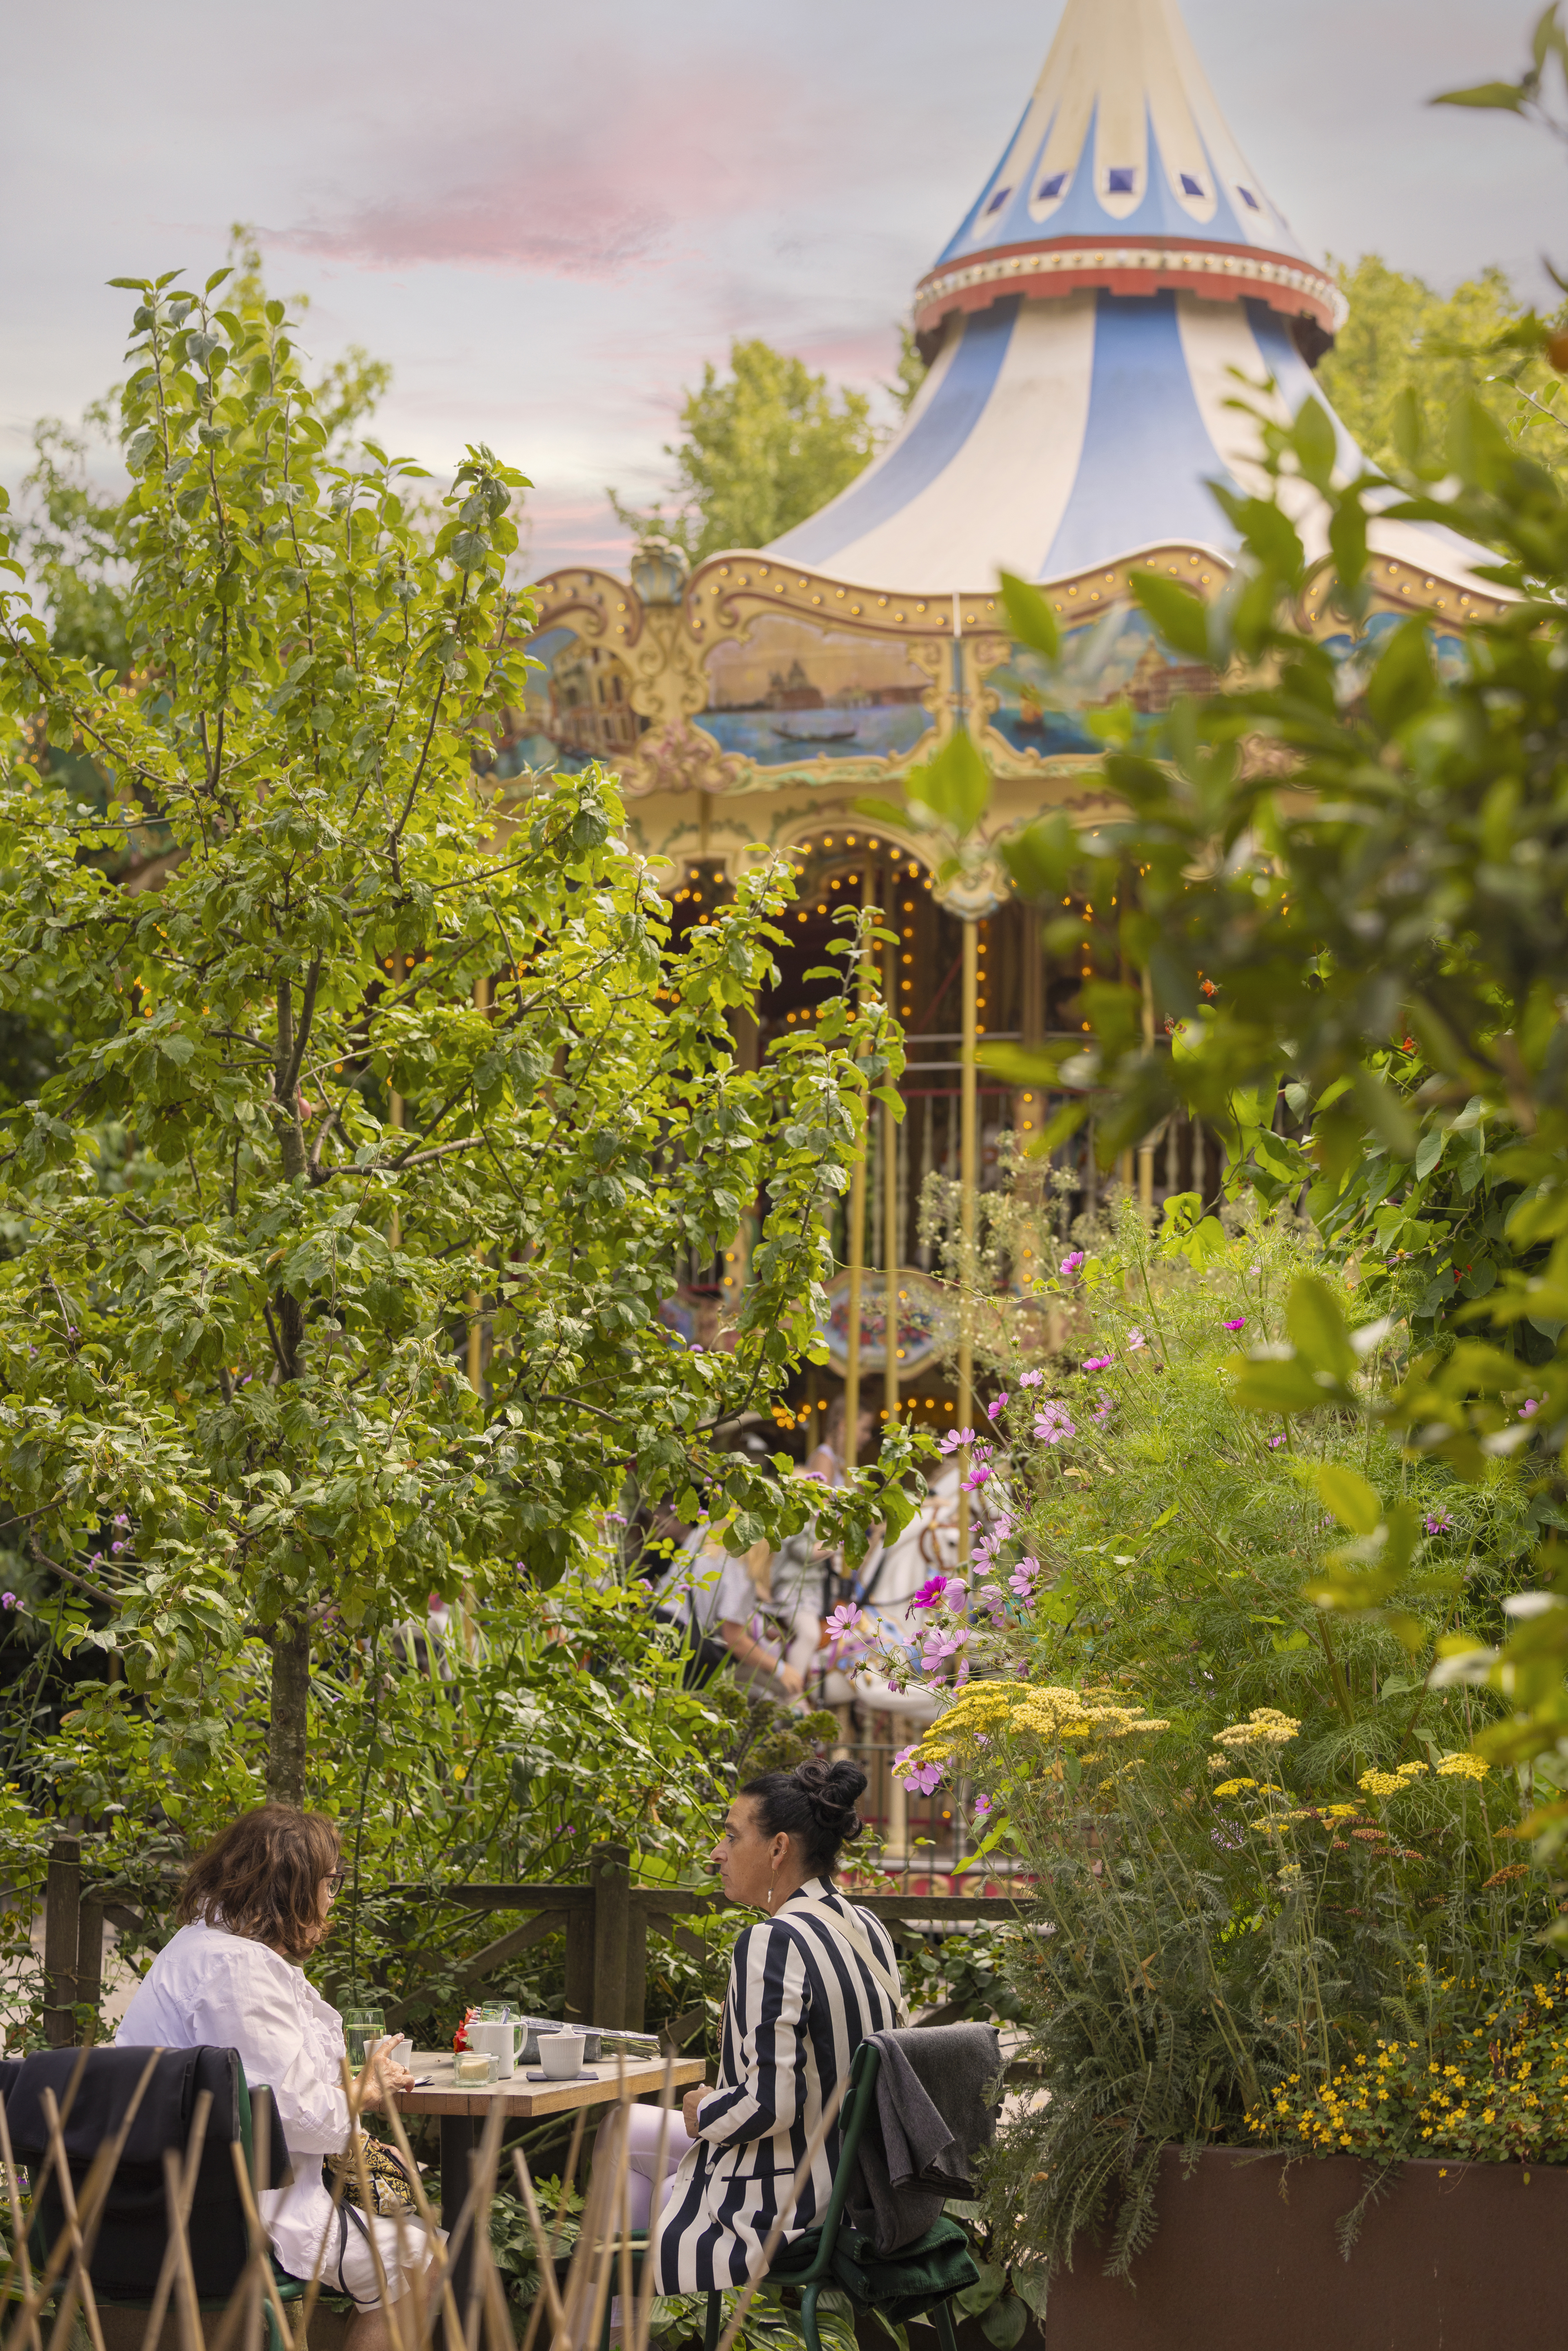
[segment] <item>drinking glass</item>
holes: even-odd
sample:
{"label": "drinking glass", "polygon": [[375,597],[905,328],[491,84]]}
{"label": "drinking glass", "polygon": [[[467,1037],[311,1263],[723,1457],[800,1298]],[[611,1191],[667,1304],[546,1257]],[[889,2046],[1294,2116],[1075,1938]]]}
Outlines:
{"label": "drinking glass", "polygon": [[345,2010],[341,2015],[350,2065],[356,2073],[362,2067],[371,2047],[386,2034],[385,2013],[382,2008],[362,2007]]}

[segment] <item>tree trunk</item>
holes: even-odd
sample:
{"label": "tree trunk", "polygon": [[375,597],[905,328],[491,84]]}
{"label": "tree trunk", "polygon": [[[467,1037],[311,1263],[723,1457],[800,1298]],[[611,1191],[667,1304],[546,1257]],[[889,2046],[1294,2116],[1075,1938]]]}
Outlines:
{"label": "tree trunk", "polygon": [[298,1806],[304,1805],[307,1743],[307,1710],[309,1668],[309,1622],[303,1616],[280,1620],[271,1637],[272,1664],[267,1785],[269,1800]]}

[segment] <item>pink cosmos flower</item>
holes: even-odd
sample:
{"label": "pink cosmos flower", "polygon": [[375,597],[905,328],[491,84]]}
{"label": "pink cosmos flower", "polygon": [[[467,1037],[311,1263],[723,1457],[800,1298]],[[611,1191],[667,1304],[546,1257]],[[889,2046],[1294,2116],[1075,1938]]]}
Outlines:
{"label": "pink cosmos flower", "polygon": [[944,1574],[938,1573],[927,1580],[912,1597],[908,1604],[911,1609],[931,1609],[943,1604],[947,1581]]}
{"label": "pink cosmos flower", "polygon": [[1453,1527],[1452,1514],[1446,1509],[1441,1509],[1425,1517],[1425,1531],[1428,1535],[1435,1536],[1450,1532]]}
{"label": "pink cosmos flower", "polygon": [[988,1419],[994,1423],[1009,1400],[1009,1393],[1004,1391],[1001,1395],[987,1405]]}
{"label": "pink cosmos flower", "polygon": [[1269,1449],[1276,1449],[1284,1445],[1287,1441],[1285,1434],[1281,1433],[1271,1437],[1268,1440]]}
{"label": "pink cosmos flower", "polygon": [[986,1794],[982,1792],[975,1798],[974,1811],[977,1817],[982,1817],[992,1809],[992,1800]]}
{"label": "pink cosmos flower", "polygon": [[1540,1411],[1540,1400],[1531,1398],[1527,1400],[1521,1408],[1518,1416],[1521,1418],[1530,1418]]}
{"label": "pink cosmos flower", "polygon": [[976,1491],[991,1477],[991,1470],[988,1463],[982,1460],[977,1460],[969,1473],[961,1482],[961,1490]]}
{"label": "pink cosmos flower", "polygon": [[1129,1332],[1128,1338],[1129,1352],[1136,1352],[1145,1349],[1147,1344],[1145,1335],[1139,1328],[1134,1327]]}
{"label": "pink cosmos flower", "polygon": [[1042,1384],[1044,1375],[1039,1368],[1026,1370],[1020,1376],[1019,1384],[1024,1387],[1037,1386]]}
{"label": "pink cosmos flower", "polygon": [[1098,1372],[1112,1367],[1115,1359],[1112,1353],[1085,1359],[1082,1367],[1085,1373]]}
{"label": "pink cosmos flower", "polygon": [[1081,1250],[1069,1253],[1061,1262],[1060,1270],[1063,1276],[1071,1276],[1081,1269],[1084,1262],[1084,1252]]}
{"label": "pink cosmos flower", "polygon": [[861,1611],[854,1602],[847,1602],[833,1609],[827,1621],[826,1629],[831,1637],[837,1638],[852,1631],[858,1623]]}
{"label": "pink cosmos flower", "polygon": [[0,1608],[8,1611],[17,1608],[19,1604],[17,1595],[12,1591],[0,1592]]}
{"label": "pink cosmos flower", "polygon": [[946,1431],[939,1441],[938,1451],[944,1455],[949,1455],[965,1446],[974,1444],[975,1433],[972,1427],[966,1427],[960,1430]]}
{"label": "pink cosmos flower", "polygon": [[1247,1317],[1241,1316],[1225,1320],[1222,1327],[1229,1332],[1238,1332],[1245,1327]]}
{"label": "pink cosmos flower", "polygon": [[1026,1604],[1032,1598],[1034,1584],[1040,1572],[1038,1560],[1030,1555],[1019,1561],[1009,1580],[1010,1589]]}
{"label": "pink cosmos flower", "polygon": [[1051,1400],[1044,1405],[1034,1425],[1034,1434],[1038,1439],[1053,1446],[1076,1435],[1076,1429],[1066,1405],[1058,1400]]}

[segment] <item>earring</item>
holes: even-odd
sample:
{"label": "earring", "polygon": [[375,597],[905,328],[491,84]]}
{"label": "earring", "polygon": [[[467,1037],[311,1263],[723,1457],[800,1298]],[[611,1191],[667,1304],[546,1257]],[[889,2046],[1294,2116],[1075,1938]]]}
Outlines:
{"label": "earring", "polygon": [[770,1914],[774,1906],[775,1891],[776,1865],[774,1870],[770,1875],[770,1880],[767,1898],[768,1910]]}

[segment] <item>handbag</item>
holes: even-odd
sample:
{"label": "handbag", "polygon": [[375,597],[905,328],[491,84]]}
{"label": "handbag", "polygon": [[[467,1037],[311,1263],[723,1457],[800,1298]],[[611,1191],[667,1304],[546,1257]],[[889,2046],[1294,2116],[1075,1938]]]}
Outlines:
{"label": "handbag", "polygon": [[[323,2158],[324,2182],[330,2190],[340,2178],[344,2182],[343,2205],[360,2205],[362,2193],[368,2189],[371,2213],[380,2216],[400,2211],[417,2211],[417,2202],[409,2175],[397,2154],[382,2141],[361,2133],[356,2143],[338,2154]],[[361,2158],[363,2161],[364,2190],[361,2179]]]}

